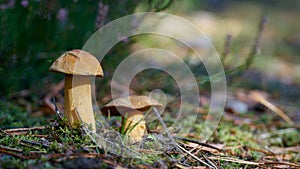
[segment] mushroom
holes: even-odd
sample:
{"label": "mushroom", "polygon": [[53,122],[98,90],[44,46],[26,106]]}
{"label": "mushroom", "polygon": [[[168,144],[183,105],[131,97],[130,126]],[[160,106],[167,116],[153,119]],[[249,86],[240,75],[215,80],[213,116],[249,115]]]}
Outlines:
{"label": "mushroom", "polygon": [[64,92],[65,96],[64,107],[64,112],[70,124],[72,125],[75,123],[82,122],[92,126],[92,130],[95,132],[96,130],[94,114],[92,105],[91,88],[92,83],[90,79],[94,76],[103,76],[103,71],[97,59],[91,54],[85,51],[76,49],[78,50],[72,50],[64,53],[51,65],[50,70],[56,72],[65,74],[65,85]]}
{"label": "mushroom", "polygon": [[102,107],[101,111],[104,115],[108,115],[109,114],[113,116],[123,115],[122,116],[122,125],[121,127],[129,132],[125,134],[128,136],[134,141],[141,141],[143,136],[147,132],[146,128],[146,124],[144,114],[144,112],[148,110],[152,107],[160,107],[164,106],[154,99],[151,98],[147,96],[128,96],[126,97],[118,98],[110,102],[103,107]]}

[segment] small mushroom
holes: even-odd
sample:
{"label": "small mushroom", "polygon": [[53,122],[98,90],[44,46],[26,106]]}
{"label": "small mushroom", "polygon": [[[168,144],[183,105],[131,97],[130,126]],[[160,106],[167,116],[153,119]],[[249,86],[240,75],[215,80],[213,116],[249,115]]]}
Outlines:
{"label": "small mushroom", "polygon": [[134,141],[141,141],[143,136],[147,132],[146,128],[146,124],[144,114],[144,112],[148,110],[152,107],[160,107],[164,106],[154,99],[151,98],[147,96],[129,96],[127,97],[119,98],[111,101],[102,108],[101,111],[104,115],[108,115],[109,114],[112,116],[117,116],[122,115],[122,125],[121,127],[129,132],[125,134],[128,136]]}
{"label": "small mushroom", "polygon": [[95,121],[94,114],[92,106],[91,87],[91,78],[94,76],[103,76],[103,72],[99,62],[93,55],[85,51],[81,50],[74,50],[63,53],[51,66],[49,70],[65,74],[65,85],[64,92],[65,96],[64,107],[64,112],[68,120],[71,125],[77,123],[81,121],[89,125],[91,125],[94,132],[96,131]]}

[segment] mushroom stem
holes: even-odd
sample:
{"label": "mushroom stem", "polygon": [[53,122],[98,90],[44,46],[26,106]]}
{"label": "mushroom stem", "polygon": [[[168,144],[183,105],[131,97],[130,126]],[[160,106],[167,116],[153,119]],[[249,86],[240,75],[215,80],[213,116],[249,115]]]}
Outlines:
{"label": "mushroom stem", "polygon": [[[92,129],[95,133],[96,129],[94,115],[93,109],[92,107],[91,86],[91,76],[73,75],[65,75],[65,90],[64,88],[65,96],[64,111],[66,116],[69,121],[69,122],[72,126],[75,123],[83,122],[89,125],[92,125]],[[79,115],[80,117],[77,116]]]}
{"label": "mushroom stem", "polygon": [[127,132],[126,135],[130,137],[133,141],[137,141],[137,142],[142,140],[143,135],[146,134],[147,130],[146,129],[146,123],[144,119],[144,115],[143,112],[139,111],[133,111],[135,112],[131,112],[125,115],[125,117],[122,117],[122,123],[124,126],[123,128],[128,131]]}

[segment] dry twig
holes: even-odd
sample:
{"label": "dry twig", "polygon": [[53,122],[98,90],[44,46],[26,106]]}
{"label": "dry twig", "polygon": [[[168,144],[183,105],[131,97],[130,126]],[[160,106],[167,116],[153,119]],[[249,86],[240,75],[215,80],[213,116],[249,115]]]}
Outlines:
{"label": "dry twig", "polygon": [[268,101],[257,92],[251,92],[250,96],[253,100],[258,102],[262,104],[274,112],[278,115],[285,121],[290,125],[294,125],[294,122],[281,110],[273,104]]}
{"label": "dry twig", "polygon": [[58,95],[60,91],[64,88],[64,80],[61,81],[56,85],[52,88],[51,89],[51,90],[43,99],[44,104],[51,109],[51,110],[54,114],[56,112],[56,108],[55,105],[52,104],[51,100],[53,97]]}
{"label": "dry twig", "polygon": [[33,131],[42,130],[46,128],[45,126],[41,126],[37,127],[23,128],[7,129],[3,131],[6,133],[12,135],[17,135],[26,134]]}

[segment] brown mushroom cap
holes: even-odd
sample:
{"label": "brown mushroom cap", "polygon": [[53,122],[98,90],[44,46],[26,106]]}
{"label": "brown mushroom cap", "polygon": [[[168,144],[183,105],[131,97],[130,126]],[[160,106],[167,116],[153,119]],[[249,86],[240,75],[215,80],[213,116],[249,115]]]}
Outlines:
{"label": "brown mushroom cap", "polygon": [[[109,110],[111,114],[110,115],[114,116],[119,115],[122,113],[128,113],[133,111],[136,110],[143,112],[148,110],[152,107],[156,107],[158,108],[164,106],[156,100],[147,96],[126,96],[128,97],[118,98],[114,100],[113,100],[101,108],[101,112],[106,115],[108,114],[108,112]],[[121,110],[123,112],[118,112]]]}
{"label": "brown mushroom cap", "polygon": [[53,71],[62,73],[66,74],[81,75],[103,76],[103,71],[101,66],[97,59],[91,54],[87,52],[82,50],[78,49],[66,52],[63,54],[51,65],[50,70]]}

